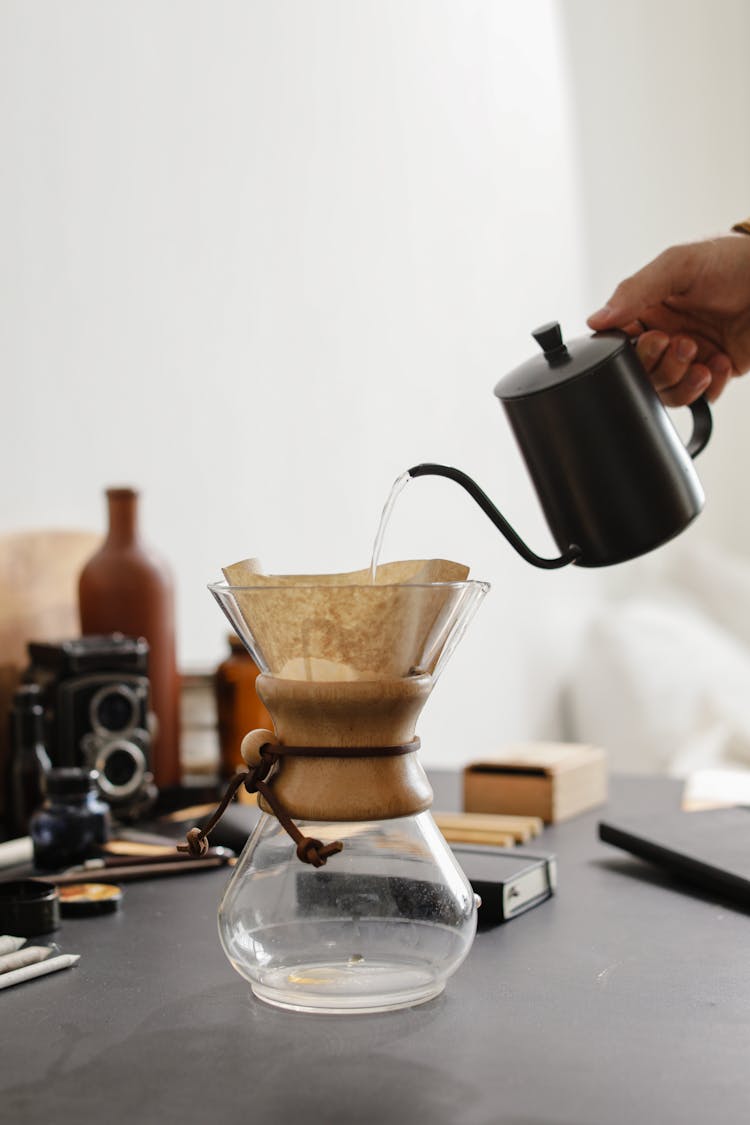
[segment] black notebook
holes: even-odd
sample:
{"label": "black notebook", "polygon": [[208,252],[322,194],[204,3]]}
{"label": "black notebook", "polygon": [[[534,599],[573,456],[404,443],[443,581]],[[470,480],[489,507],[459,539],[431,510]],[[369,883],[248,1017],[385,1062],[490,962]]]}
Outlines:
{"label": "black notebook", "polygon": [[750,908],[750,807],[741,807],[691,812],[677,812],[645,818],[624,818],[616,823],[599,822],[599,838],[605,842],[612,844],[677,875],[689,883]]}

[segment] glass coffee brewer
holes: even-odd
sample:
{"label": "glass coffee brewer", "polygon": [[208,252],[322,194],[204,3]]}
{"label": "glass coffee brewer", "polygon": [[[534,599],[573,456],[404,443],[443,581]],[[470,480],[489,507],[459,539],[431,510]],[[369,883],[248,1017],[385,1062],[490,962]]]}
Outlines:
{"label": "glass coffee brewer", "polygon": [[[392,563],[381,566],[372,584],[368,572],[300,577],[261,575],[252,559],[225,570],[228,581],[210,585],[211,592],[261,669],[256,688],[273,718],[276,730],[249,732],[241,749],[250,771],[237,779],[257,794],[262,815],[242,853],[219,907],[219,934],[228,959],[260,999],[280,1007],[313,1012],[376,1012],[411,1006],[436,996],[467,955],[477,926],[474,893],[429,813],[433,793],[417,755],[416,721],[446,663],[488,588],[487,583],[466,580],[467,569],[451,563]],[[189,833],[190,849],[198,854],[210,828]]]}

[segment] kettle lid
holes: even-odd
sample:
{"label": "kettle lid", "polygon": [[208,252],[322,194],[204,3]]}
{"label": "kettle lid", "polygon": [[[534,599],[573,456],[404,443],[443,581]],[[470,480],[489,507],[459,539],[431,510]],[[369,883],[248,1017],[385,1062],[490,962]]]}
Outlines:
{"label": "kettle lid", "polygon": [[494,393],[501,400],[521,398],[548,390],[588,373],[603,365],[624,349],[628,341],[627,334],[618,331],[602,332],[564,342],[559,322],[551,322],[533,330],[532,335],[542,349],[542,354],[533,357],[503,376],[495,386]]}

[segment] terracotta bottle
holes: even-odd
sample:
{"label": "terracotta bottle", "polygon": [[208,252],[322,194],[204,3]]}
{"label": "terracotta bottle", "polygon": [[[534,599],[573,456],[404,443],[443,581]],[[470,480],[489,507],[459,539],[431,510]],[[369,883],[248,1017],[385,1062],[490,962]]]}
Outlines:
{"label": "terracotta bottle", "polygon": [[108,534],[102,546],[85,565],[79,580],[79,607],[83,634],[104,634],[118,631],[130,636],[144,636],[149,644],[149,672],[151,703],[157,722],[151,762],[156,784],[161,789],[178,785],[181,779],[179,745],[179,681],[176,664],[173,582],[168,567],[144,546],[138,531],[138,493],[130,488],[112,488],[107,490],[109,521]]}

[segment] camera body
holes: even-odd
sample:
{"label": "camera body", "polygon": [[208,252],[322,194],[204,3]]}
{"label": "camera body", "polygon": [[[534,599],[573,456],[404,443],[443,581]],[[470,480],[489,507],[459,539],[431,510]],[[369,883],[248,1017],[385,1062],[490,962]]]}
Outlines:
{"label": "camera body", "polygon": [[154,719],[149,709],[148,644],[145,639],[129,637],[116,633],[102,636],[86,636],[57,643],[31,642],[28,646],[30,665],[24,679],[40,685],[44,709],[47,752],[54,767],[78,767],[97,771],[99,790],[119,819],[131,820],[143,815],[153,804],[157,795],[150,766]]}

